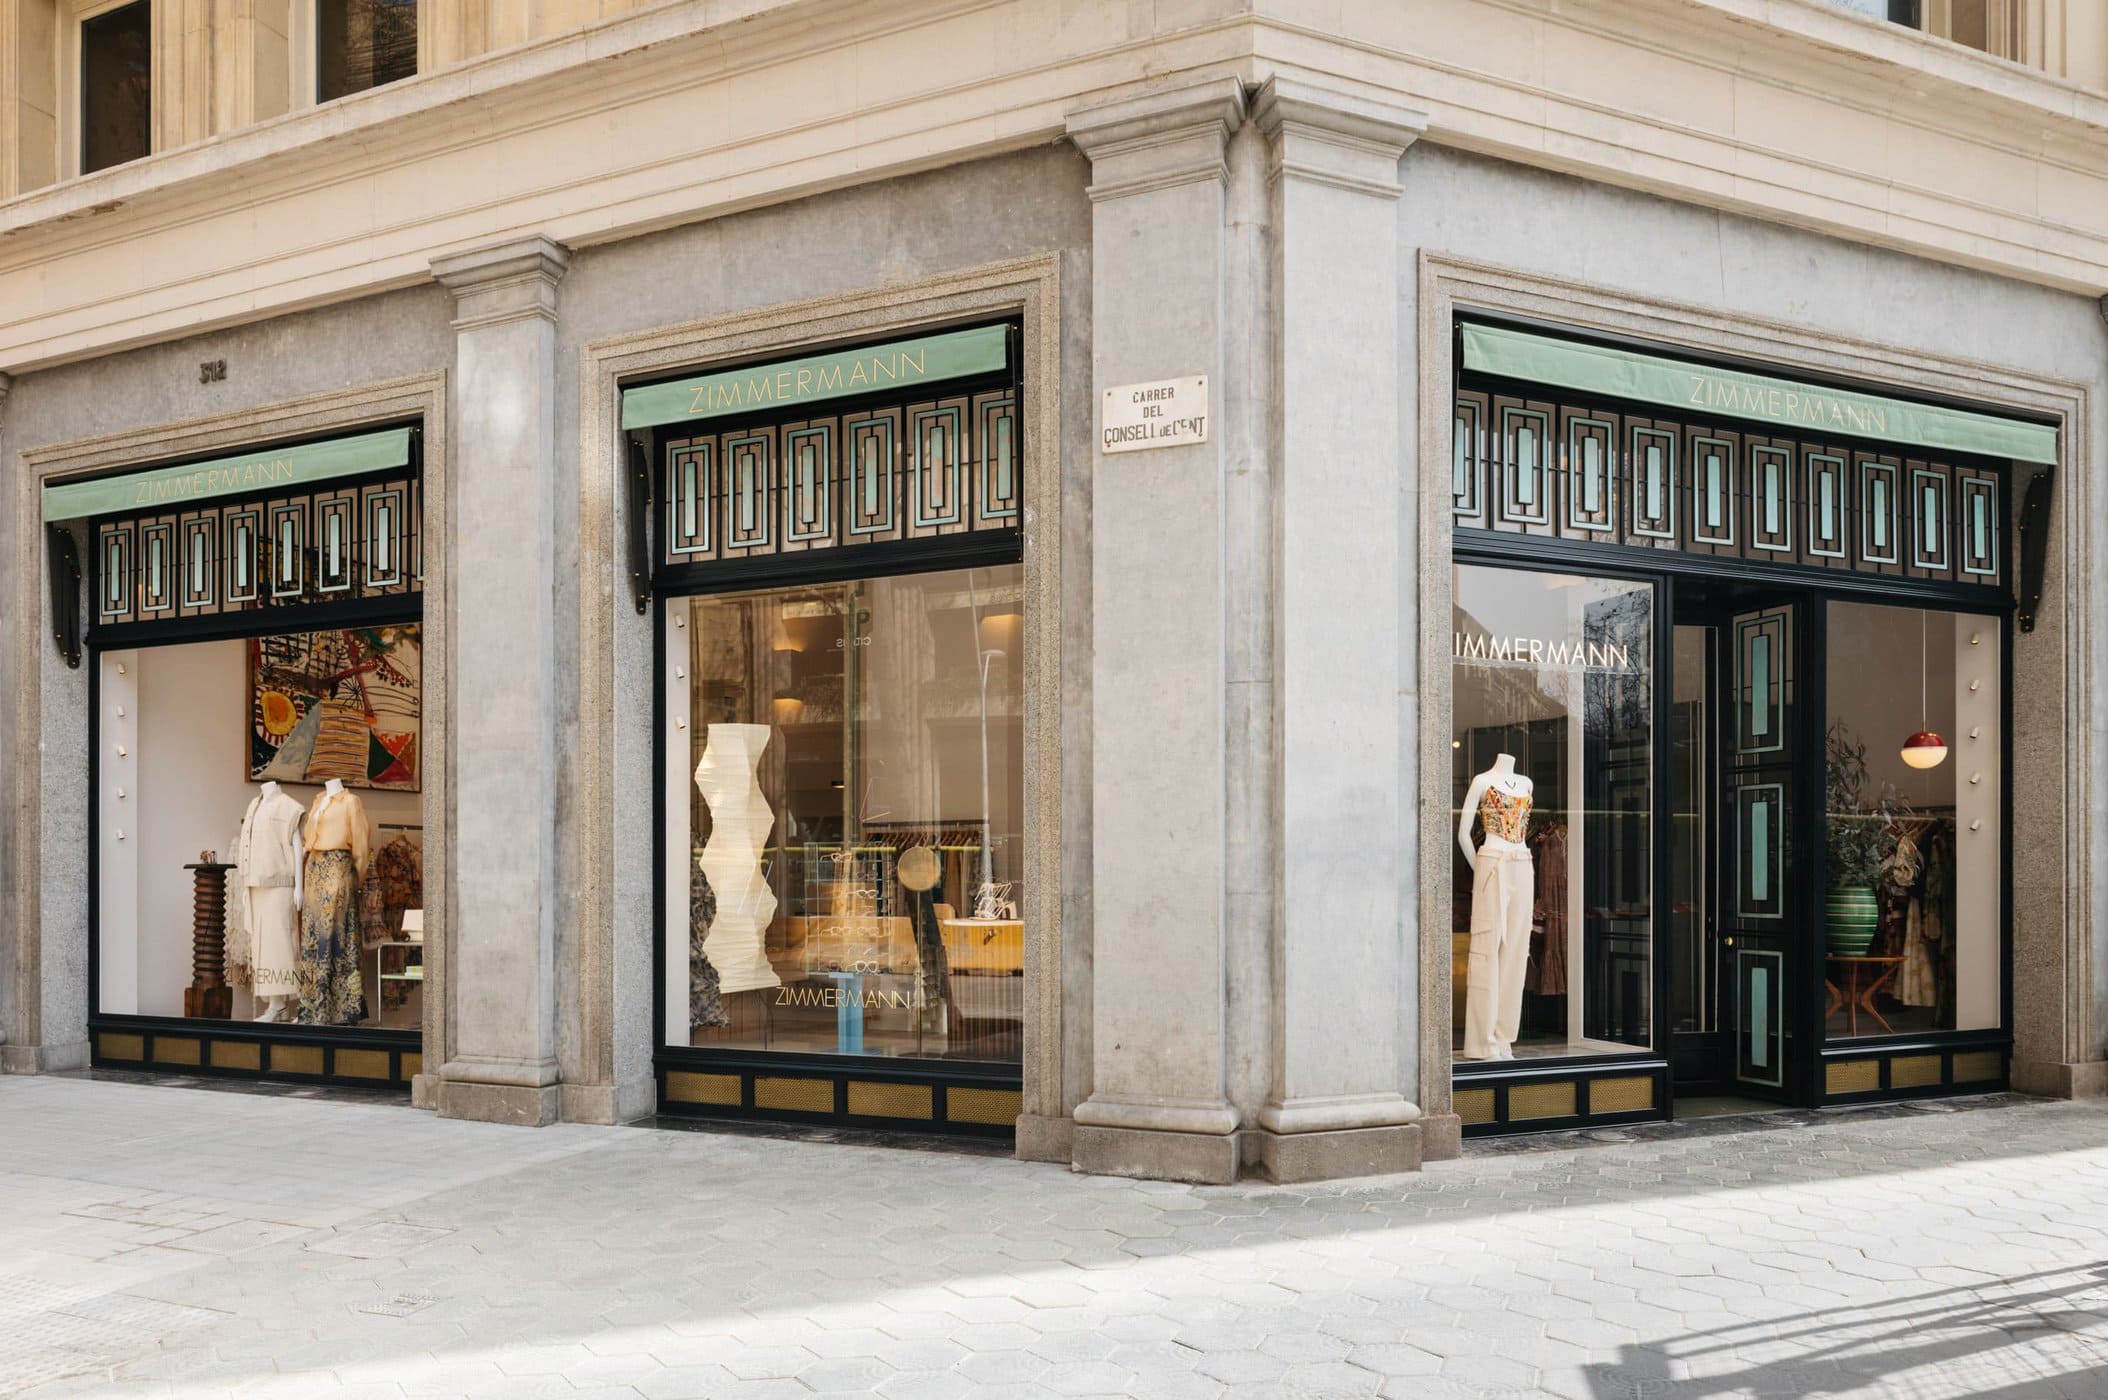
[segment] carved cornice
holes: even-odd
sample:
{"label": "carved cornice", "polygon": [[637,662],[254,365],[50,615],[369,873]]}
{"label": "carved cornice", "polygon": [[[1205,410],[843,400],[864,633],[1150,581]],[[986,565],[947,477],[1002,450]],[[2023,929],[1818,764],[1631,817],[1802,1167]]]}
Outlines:
{"label": "carved cornice", "polygon": [[557,287],[568,268],[569,254],[562,246],[545,237],[534,235],[434,259],[431,275],[454,294],[457,310],[454,328],[464,330],[533,317],[555,322]]}
{"label": "carved cornice", "polygon": [[1304,179],[1360,193],[1396,198],[1401,192],[1396,173],[1403,154],[1428,128],[1426,112],[1278,75],[1264,85],[1253,103],[1253,120],[1268,137],[1270,176]]}
{"label": "carved cornice", "polygon": [[1204,181],[1227,182],[1226,150],[1229,138],[1244,119],[1244,85],[1234,76],[1220,76],[1151,90],[1078,109],[1066,121],[1067,136],[1093,163],[1092,199],[1103,201]]}
{"label": "carved cornice", "polygon": [[[1290,80],[1427,113],[1426,140],[2094,296],[2108,290],[2108,96],[1806,0],[1446,0],[1441,6],[1346,5],[1320,28],[1292,0],[1190,0],[1155,28],[1148,7],[1076,7],[1060,0],[673,0],[0,202],[0,360],[19,372],[427,281],[434,254],[532,228],[575,248],[1068,137],[1091,149],[1100,195],[1135,192],[1155,180],[1221,179],[1213,154],[1244,114],[1229,88]],[[882,47],[889,59],[822,119],[793,94],[839,86],[843,65]],[[1190,124],[1180,140],[1146,130],[1152,121]]]}

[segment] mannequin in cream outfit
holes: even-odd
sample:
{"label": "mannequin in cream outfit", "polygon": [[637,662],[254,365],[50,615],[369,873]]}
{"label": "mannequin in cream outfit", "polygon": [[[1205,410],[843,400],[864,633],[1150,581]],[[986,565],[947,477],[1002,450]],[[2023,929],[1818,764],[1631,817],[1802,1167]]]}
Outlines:
{"label": "mannequin in cream outfit", "polygon": [[248,931],[253,994],[263,1008],[255,1019],[269,1023],[285,1018],[291,998],[298,994],[298,907],[302,892],[301,805],[274,782],[267,782],[245,812],[236,844],[237,886],[243,902],[241,914]]}
{"label": "mannequin in cream outfit", "polygon": [[[1526,839],[1534,789],[1532,780],[1516,771],[1513,755],[1499,754],[1490,768],[1475,777],[1464,798],[1457,839],[1474,877],[1470,921],[1465,1033],[1462,1058],[1511,1060],[1519,1026],[1535,894],[1535,871]],[[1475,819],[1482,824],[1484,840],[1474,848],[1470,832]]]}

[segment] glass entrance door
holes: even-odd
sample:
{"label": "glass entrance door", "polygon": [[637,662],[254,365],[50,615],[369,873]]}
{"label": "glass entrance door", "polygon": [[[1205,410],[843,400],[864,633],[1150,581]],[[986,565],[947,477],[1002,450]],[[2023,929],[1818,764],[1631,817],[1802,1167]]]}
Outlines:
{"label": "glass entrance door", "polygon": [[1719,999],[1716,1012],[1724,1040],[1721,1069],[1736,1093],[1791,1101],[1797,1097],[1801,1054],[1794,1010],[1804,992],[1798,970],[1807,937],[1805,901],[1796,889],[1802,866],[1796,848],[1802,826],[1798,775],[1803,763],[1801,693],[1803,610],[1795,601],[1782,600],[1729,612],[1718,630],[1725,695],[1719,718],[1718,879],[1715,883]]}

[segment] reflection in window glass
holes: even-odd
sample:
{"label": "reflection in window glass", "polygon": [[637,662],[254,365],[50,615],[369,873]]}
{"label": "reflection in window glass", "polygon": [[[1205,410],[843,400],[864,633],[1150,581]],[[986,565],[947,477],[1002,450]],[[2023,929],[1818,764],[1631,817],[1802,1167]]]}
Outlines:
{"label": "reflection in window glass", "polygon": [[81,85],[82,173],[89,173],[143,157],[150,152],[151,88],[151,6],[148,0],[140,0],[89,18],[81,24]]}
{"label": "reflection in window glass", "polygon": [[672,1043],[729,1048],[1016,1061],[1021,1052],[1025,926],[1022,917],[1022,572],[1017,565],[674,600],[669,606],[667,637],[668,774],[667,999]]}
{"label": "reflection in window glass", "polygon": [[[2001,631],[1995,618],[1861,604],[1831,603],[1828,607],[1829,688],[1826,743],[1826,926],[1827,1032],[1832,1039],[1935,1030],[1995,1028],[2000,1022]],[[1907,761],[1905,743],[1926,731],[1944,741],[1945,755],[1921,743]]]}
{"label": "reflection in window glass", "polygon": [[415,0],[317,0],[317,102],[324,102],[410,77],[417,71],[417,22]]}
{"label": "reflection in window glass", "polygon": [[[1499,1059],[1608,1051],[1649,1044],[1651,1033],[1651,830],[1654,594],[1646,583],[1461,565],[1454,568],[1452,814],[1475,852],[1476,872],[1459,844],[1454,863],[1454,1050],[1460,1059]],[[1531,789],[1520,805],[1505,762]]]}

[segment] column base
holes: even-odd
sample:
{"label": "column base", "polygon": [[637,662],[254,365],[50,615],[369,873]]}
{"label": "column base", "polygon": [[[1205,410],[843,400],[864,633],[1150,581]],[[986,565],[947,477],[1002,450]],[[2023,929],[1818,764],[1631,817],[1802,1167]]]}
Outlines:
{"label": "column base", "polygon": [[0,1045],[0,1073],[30,1075],[71,1072],[88,1068],[91,1058],[89,1041],[81,1041],[47,1045],[16,1044]]}
{"label": "column base", "polygon": [[1452,1160],[1462,1156],[1462,1118],[1454,1113],[1424,1115],[1418,1123],[1421,1133],[1422,1162]]}
{"label": "column base", "polygon": [[2011,1087],[2020,1092],[2058,1098],[2096,1098],[2108,1096],[2108,1061],[2068,1062],[2029,1061],[2016,1057],[2011,1061],[2009,1075]]}
{"label": "column base", "polygon": [[1252,1134],[1259,1168],[1270,1181],[1281,1184],[1403,1173],[1418,1170],[1422,1164],[1422,1133],[1419,1123],[1375,1127],[1285,1134],[1260,1129]]}
{"label": "column base", "polygon": [[532,1127],[547,1126],[560,1120],[562,1091],[558,1085],[534,1086],[508,1085],[445,1080],[439,1086],[436,1107],[440,1117]]}
{"label": "column base", "polygon": [[1094,1174],[1218,1185],[1233,1183],[1238,1177],[1239,1151],[1235,1133],[1215,1134],[1150,1129],[1089,1126],[1078,1122],[1073,1131],[1072,1164],[1077,1170]]}
{"label": "column base", "polygon": [[561,1121],[613,1126],[651,1117],[657,1110],[656,1083],[649,1075],[640,1079],[611,1085],[566,1083],[561,1086]]}
{"label": "column base", "polygon": [[1068,1163],[1072,1161],[1074,1122],[1070,1118],[1026,1114],[1017,1119],[1015,1154],[1019,1160]]}

